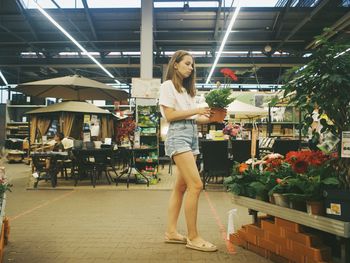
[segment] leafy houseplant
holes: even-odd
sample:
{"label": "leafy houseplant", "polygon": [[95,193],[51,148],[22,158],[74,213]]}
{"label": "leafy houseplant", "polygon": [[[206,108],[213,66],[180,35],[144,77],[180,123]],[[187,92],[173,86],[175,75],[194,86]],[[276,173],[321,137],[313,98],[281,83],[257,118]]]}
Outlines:
{"label": "leafy houseplant", "polygon": [[281,163],[280,167],[275,169],[276,174],[285,176],[282,179],[278,178],[277,181],[278,184],[270,190],[269,194],[278,193],[282,193],[290,199],[292,200],[305,201],[318,201],[322,199],[323,190],[338,187],[339,181],[333,166],[335,160],[337,160],[336,156],[323,154],[321,151],[292,151],[287,154],[285,160]]}
{"label": "leafy houseplant", "polygon": [[[350,64],[350,59],[349,44],[343,44],[339,42],[328,43],[323,37],[318,37],[317,41],[322,46],[313,55],[311,61],[305,66],[299,69],[295,68],[289,71],[286,76],[286,84],[284,85],[285,95],[293,93],[293,97],[289,101],[297,106],[304,112],[306,112],[304,120],[302,124],[304,132],[310,127],[313,121],[312,114],[315,105],[317,105],[320,116],[325,113],[330,121],[321,118],[320,122],[323,127],[322,132],[328,131],[340,138],[341,132],[350,130],[350,76],[349,72]],[[338,172],[343,188],[350,190],[350,158],[344,158],[339,160],[335,168]],[[316,139],[320,134],[314,133]],[[340,152],[340,146],[337,151]]]}
{"label": "leafy houseplant", "polygon": [[11,191],[12,184],[9,183],[6,177],[5,172],[5,167],[1,166],[0,167],[0,199],[2,199],[5,192],[8,191],[12,192]]}
{"label": "leafy houseplant", "polygon": [[276,184],[274,174],[269,171],[265,171],[261,172],[257,166],[253,167],[245,163],[238,163],[236,162],[231,176],[225,178],[224,183],[228,190],[234,194],[264,200],[268,200],[268,191]]}
{"label": "leafy houseplant", "polygon": [[207,94],[205,96],[205,100],[208,105],[211,109],[212,113],[211,118],[212,121],[222,122],[226,115],[226,110],[227,106],[235,100],[234,98],[230,98],[231,94],[231,90],[228,86],[229,81],[233,81],[231,80],[237,81],[238,79],[237,77],[232,70],[228,69],[229,68],[225,68],[220,71],[224,74],[225,80],[224,87],[220,87],[220,83],[218,84],[218,88],[211,91]]}

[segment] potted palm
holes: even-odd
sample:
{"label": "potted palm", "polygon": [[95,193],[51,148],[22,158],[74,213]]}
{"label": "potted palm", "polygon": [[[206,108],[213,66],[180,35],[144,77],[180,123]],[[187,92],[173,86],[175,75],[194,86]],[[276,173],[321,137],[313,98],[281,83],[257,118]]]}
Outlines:
{"label": "potted palm", "polygon": [[211,109],[211,114],[210,119],[214,122],[222,122],[226,116],[227,111],[226,109],[230,103],[231,103],[236,99],[231,97],[231,90],[228,86],[231,81],[237,81],[238,79],[232,70],[227,68],[223,68],[220,72],[224,74],[224,85],[222,88],[220,82],[217,83],[217,88],[211,91],[205,95],[205,100],[208,105]]}

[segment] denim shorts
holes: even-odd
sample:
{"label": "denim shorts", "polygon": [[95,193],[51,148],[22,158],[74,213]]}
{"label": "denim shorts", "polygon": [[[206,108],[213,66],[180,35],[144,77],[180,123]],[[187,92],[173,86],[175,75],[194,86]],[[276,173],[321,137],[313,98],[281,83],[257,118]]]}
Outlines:
{"label": "denim shorts", "polygon": [[198,133],[196,121],[192,119],[185,119],[187,120],[174,121],[170,123],[165,144],[165,155],[172,157],[177,154],[186,152],[191,151],[195,155],[199,155]]}

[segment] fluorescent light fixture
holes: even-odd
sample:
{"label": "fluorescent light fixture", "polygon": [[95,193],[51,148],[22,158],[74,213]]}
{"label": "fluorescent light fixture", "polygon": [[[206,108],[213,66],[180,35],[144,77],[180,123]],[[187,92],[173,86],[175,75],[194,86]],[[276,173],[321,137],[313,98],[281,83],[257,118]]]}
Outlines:
{"label": "fluorescent light fixture", "polygon": [[1,71],[0,69],[0,76],[3,81],[7,87],[9,85],[5,77]]}
{"label": "fluorescent light fixture", "polygon": [[236,7],[233,15],[228,26],[220,47],[217,55],[215,59],[209,74],[207,79],[205,83],[209,83],[210,80],[217,64],[218,62],[226,42],[233,26],[235,22],[241,7],[240,5],[240,1],[239,0],[237,1],[237,5]]}
{"label": "fluorescent light fixture", "polygon": [[140,56],[141,54],[141,52],[139,51],[127,51],[122,53],[124,54],[122,55],[129,56]]}
{"label": "fluorescent light fixture", "polygon": [[109,52],[107,56],[121,56],[121,52]]}
{"label": "fluorescent light fixture", "polygon": [[86,55],[96,64],[110,77],[114,79],[115,77],[104,67],[82,46],[62,27],[42,8],[41,7],[38,3],[33,0],[31,1],[34,2],[39,11],[53,24],[67,37],[81,50],[83,55]]}
{"label": "fluorescent light fixture", "polygon": [[312,56],[312,53],[306,53],[301,57],[305,57],[303,58],[308,57]]}
{"label": "fluorescent light fixture", "polygon": [[79,56],[79,52],[59,52],[59,54],[58,52],[59,56]]}

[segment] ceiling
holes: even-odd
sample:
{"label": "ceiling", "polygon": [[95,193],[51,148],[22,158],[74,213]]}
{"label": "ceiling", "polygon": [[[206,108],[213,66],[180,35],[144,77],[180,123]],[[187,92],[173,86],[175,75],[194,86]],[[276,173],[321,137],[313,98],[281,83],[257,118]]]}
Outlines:
{"label": "ceiling", "polygon": [[[315,1],[301,0],[294,6],[296,0],[279,0],[276,7],[245,7],[241,9],[232,32],[229,37],[224,50],[237,52],[221,58],[212,78],[213,83],[223,78],[219,68],[228,67],[238,71],[239,83],[279,83],[284,70],[293,66],[305,64],[310,58],[302,56],[313,51],[312,44],[315,36],[321,34],[324,27],[331,27],[335,33],[326,34],[331,39],[342,39],[350,42],[350,14],[349,1],[337,0],[319,0],[314,7],[308,7]],[[74,56],[57,55],[61,52],[78,52],[77,47],[59,31],[36,9],[24,9],[21,0],[0,0],[0,68],[9,83],[20,83],[68,75],[77,74],[107,83],[113,81],[89,59],[78,53]],[[98,52],[96,58],[123,83],[130,83],[132,77],[140,77],[140,58],[126,52],[140,52],[141,9],[137,8],[93,9],[88,7],[86,0],[81,0],[86,3],[85,8],[77,9],[48,9],[49,14],[84,46],[89,52]],[[204,52],[196,57],[198,83],[204,83],[214,60],[213,56],[219,47],[227,24],[233,9],[221,6],[221,1],[217,1],[219,7],[205,8],[154,8],[154,61],[153,78],[161,78],[169,58],[164,52],[181,49]],[[266,45],[270,45],[273,51],[261,53]],[[276,50],[284,53],[273,54]],[[25,56],[21,52],[31,52]],[[113,52],[122,52],[115,56]],[[0,78],[0,86],[4,85]]]}

